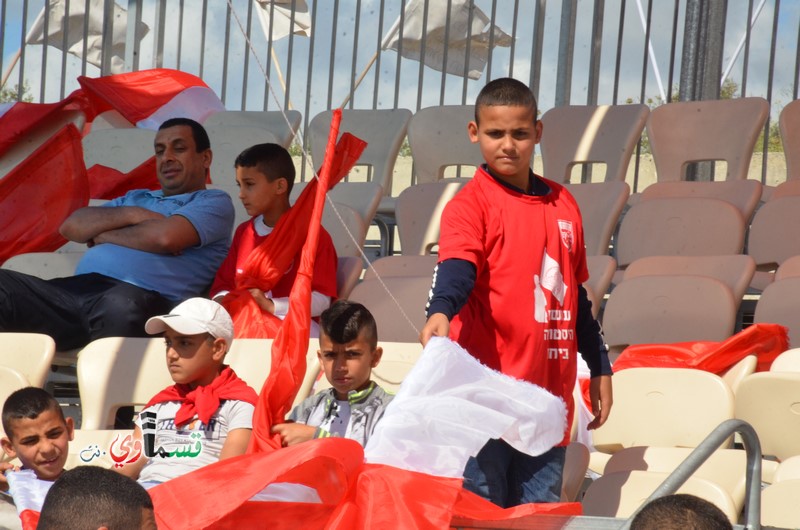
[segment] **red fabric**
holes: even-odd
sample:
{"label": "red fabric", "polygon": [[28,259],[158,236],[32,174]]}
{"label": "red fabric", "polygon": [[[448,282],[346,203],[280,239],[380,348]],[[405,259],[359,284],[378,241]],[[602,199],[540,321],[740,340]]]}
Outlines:
{"label": "red fabric", "polygon": [[129,121],[134,124],[148,117],[178,94],[191,87],[207,87],[206,82],[194,75],[176,70],[160,68],[94,78],[79,76],[78,81],[90,103],[89,122],[98,114],[110,110],[116,110]]}
{"label": "red fabric", "polygon": [[76,91],[67,98],[57,103],[38,103],[16,102],[4,113],[0,114],[0,157],[13,146],[24,139],[26,135],[44,124],[61,119],[60,115],[68,111],[79,110],[85,110],[86,101],[81,97],[80,91]]}
{"label": "red fabric", "polygon": [[40,517],[40,512],[33,510],[23,510],[19,515],[21,523],[23,530],[36,530]]}
{"label": "red fabric", "polygon": [[153,156],[129,172],[123,173],[115,169],[97,164],[87,169],[89,184],[90,197],[94,199],[103,199],[110,200],[125,195],[128,191],[136,189],[143,189],[160,190],[161,186],[157,178],[155,157]]}
{"label": "red fabric", "polygon": [[81,136],[75,127],[70,124],[61,129],[6,175],[0,182],[0,227],[0,264],[12,256],[26,252],[53,251],[64,244],[65,240],[58,232],[60,225],[73,211],[88,204],[89,194],[81,147]]}
{"label": "red fabric", "polygon": [[[212,298],[222,291],[230,291],[236,289],[236,277],[240,275],[242,266],[251,252],[269,236],[259,236],[255,231],[253,218],[238,226],[234,234],[233,241],[226,258],[218,270],[210,291]],[[337,294],[336,272],[337,262],[336,251],[330,236],[324,228],[320,230],[312,283],[312,290],[335,298]],[[296,277],[300,261],[300,252],[298,252],[292,261],[289,268],[277,281],[271,290],[273,297],[288,297]]]}
{"label": "red fabric", "polygon": [[178,401],[182,403],[175,417],[175,423],[179,426],[189,422],[196,414],[203,424],[208,424],[211,417],[218,409],[222,400],[236,400],[243,401],[256,405],[258,397],[254,390],[238,377],[230,367],[226,366],[216,378],[208,385],[192,388],[184,384],[178,384],[168,387],[157,394],[147,403],[146,408],[158,403],[170,401]]}
{"label": "red fabric", "polygon": [[[568,419],[563,444],[569,443],[569,426],[574,412],[571,398],[577,373],[577,343],[575,331],[578,286],[588,278],[581,218],[577,203],[562,185],[546,180],[551,192],[544,196],[530,196],[510,190],[479,167],[474,177],[447,205],[442,215],[439,260],[462,259],[475,264],[477,273],[475,285],[466,304],[451,322],[450,336],[485,365],[515,378],[533,383],[564,399],[568,406]],[[496,318],[486,318],[488,307]]]}
{"label": "red fabric", "polygon": [[[287,270],[306,239],[310,242],[312,231],[316,234],[319,230],[325,191],[331,188],[349,172],[367,144],[346,132],[336,144],[331,140],[326,151],[327,171],[324,163],[319,175],[319,181],[313,180],[306,186],[293,207],[279,219],[270,235],[250,253],[242,266],[242,274],[236,276],[236,288],[223,299],[222,304],[229,312],[233,320],[236,337],[267,338],[276,337],[282,321],[270,313],[261,310],[247,289],[255,287],[265,292],[272,289]],[[311,201],[314,201],[315,215],[313,223]],[[315,201],[318,185],[322,192]],[[314,253],[317,247],[316,235],[314,235]],[[316,206],[319,201],[319,216],[316,216]],[[313,274],[313,259],[308,274]],[[302,264],[297,279],[302,276]],[[327,173],[323,182],[323,171]],[[332,158],[327,154],[335,154]]]}

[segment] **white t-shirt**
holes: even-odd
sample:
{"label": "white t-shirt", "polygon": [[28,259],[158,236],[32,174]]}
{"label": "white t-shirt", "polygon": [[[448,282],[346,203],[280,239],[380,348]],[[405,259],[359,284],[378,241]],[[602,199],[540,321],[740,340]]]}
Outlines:
{"label": "white t-shirt", "polygon": [[160,483],[182,475],[204,466],[218,461],[229,431],[242,428],[252,429],[253,405],[244,401],[232,400],[224,400],[207,425],[203,424],[197,416],[177,430],[174,423],[175,416],[180,407],[180,402],[176,401],[163,402],[144,409],[137,418],[136,422],[144,437],[153,432],[142,426],[143,414],[155,412],[156,420],[154,447],[159,454],[151,457],[140,474],[139,482]]}

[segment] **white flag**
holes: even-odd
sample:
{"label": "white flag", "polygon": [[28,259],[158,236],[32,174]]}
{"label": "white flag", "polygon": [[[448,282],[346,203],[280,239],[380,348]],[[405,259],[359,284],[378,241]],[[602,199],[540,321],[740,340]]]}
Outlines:
{"label": "white flag", "polygon": [[[84,36],[84,29],[86,25],[86,61],[98,67],[102,65],[104,0],[90,0],[88,14],[85,10],[85,0],[70,0],[68,13],[65,13],[65,0],[50,0],[49,5],[49,16],[47,32],[47,44],[83,58]],[[110,62],[112,74],[124,72],[124,61],[127,26],[127,11],[115,3],[113,17],[112,56]],[[45,10],[43,9],[28,33],[26,39],[26,44],[43,44],[45,40]],[[140,40],[150,30],[147,25],[140,22],[137,29],[137,36]],[[66,50],[62,49],[66,32]]]}
{"label": "white flag", "polygon": [[[304,36],[311,36],[311,20],[305,0],[255,0],[256,9],[264,34],[268,40],[272,35],[272,40],[276,41],[285,37],[292,33]],[[271,33],[270,28],[271,15],[273,15]],[[292,9],[294,5],[294,18],[292,21]]]}
{"label": "white flag", "polygon": [[[471,79],[480,79],[490,52],[490,38],[493,46],[509,47],[513,38],[491,23],[490,19],[470,0],[452,0],[448,20],[447,0],[428,0],[427,17],[425,11],[425,0],[408,0],[405,10],[402,44],[402,55],[407,58],[422,61],[428,66],[434,69],[463,77],[467,66],[467,76]],[[400,50],[399,19],[383,43],[383,49]],[[423,23],[425,27],[425,40],[424,57],[422,57]],[[447,56],[445,64],[445,50]]]}

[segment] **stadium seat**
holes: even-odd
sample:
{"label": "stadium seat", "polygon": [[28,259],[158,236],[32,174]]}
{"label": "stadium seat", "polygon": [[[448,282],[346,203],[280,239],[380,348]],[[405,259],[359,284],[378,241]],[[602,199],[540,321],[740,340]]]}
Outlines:
{"label": "stadium seat", "polygon": [[800,455],[796,456],[790,457],[780,462],[774,474],[772,483],[775,483],[787,480],[793,480],[800,479]]}
{"label": "stadium seat", "polygon": [[154,147],[155,131],[147,129],[133,128],[111,128],[91,132],[82,139],[85,166],[88,170],[95,165],[100,165],[114,169],[123,173],[128,173],[149,159],[154,156]]}
{"label": "stadium seat", "polygon": [[629,185],[623,181],[607,181],[606,182],[579,184],[570,184],[564,185],[577,201],[583,221],[584,239],[587,255],[609,255],[609,246],[630,193]]}
{"label": "stadium seat", "polygon": [[367,225],[359,213],[352,208],[343,204],[333,203],[327,203],[323,211],[322,220],[322,225],[331,237],[338,257],[352,256],[357,257],[362,257],[362,250],[367,234]]}
{"label": "stadium seat", "polygon": [[800,348],[793,348],[782,353],[774,359],[770,368],[770,372],[800,372]]}
{"label": "stadium seat", "polygon": [[572,441],[566,448],[565,460],[562,475],[562,487],[561,502],[575,502],[585,479],[589,461],[589,450],[583,443]]}
{"label": "stadium seat", "polygon": [[440,221],[442,212],[447,203],[455,196],[466,183],[467,179],[447,179],[442,181],[418,184],[406,188],[397,198],[396,215],[402,255],[420,255],[431,254],[438,243],[440,232]]}
{"label": "stadium seat", "polygon": [[21,374],[30,385],[42,388],[48,376],[55,353],[55,344],[53,339],[48,335],[37,333],[0,332],[0,343],[2,347],[0,351],[0,365],[14,369]]}
{"label": "stadium seat", "polygon": [[774,280],[774,271],[787,260],[792,257],[800,255],[800,241],[796,236],[800,228],[800,196],[784,196],[767,201],[756,213],[750,226],[747,243],[747,254],[754,258],[757,266],[757,270],[751,283],[751,287],[757,290],[763,290]]}
{"label": "stadium seat", "polygon": [[800,437],[788,434],[800,432],[800,416],[797,412],[797,405],[800,400],[800,372],[770,372],[754,373],[742,381],[735,398],[735,417],[750,423],[756,432],[761,444],[762,453],[766,456],[774,456],[780,461],[800,454]]}
{"label": "stadium seat", "polygon": [[[233,111],[217,112],[208,117],[204,123],[205,128],[213,128],[218,126],[231,127],[241,127],[248,128],[253,127],[268,131],[276,138],[277,142],[288,149],[292,142],[301,122],[302,116],[298,110],[285,110],[283,111]],[[258,142],[250,142],[246,147]],[[212,149],[216,148],[212,140]]]}
{"label": "stadium seat", "polygon": [[797,508],[797,501],[800,496],[800,479],[786,480],[771,485],[762,490],[761,503],[761,522],[765,527],[788,528],[800,528],[800,512]]}
{"label": "stadium seat", "polygon": [[800,306],[798,302],[800,298],[800,277],[791,277],[768,285],[761,295],[756,305],[754,317],[754,323],[776,323],[787,327],[789,332],[789,344],[800,344]]}
{"label": "stadium seat", "polygon": [[558,182],[570,183],[573,166],[577,164],[605,164],[605,181],[625,181],[628,166],[634,149],[639,141],[649,113],[649,108],[642,104],[623,105],[577,106],[561,106],[550,109],[541,117],[545,132],[540,143],[545,176]]}
{"label": "stadium seat", "polygon": [[363,268],[363,262],[360,257],[352,256],[344,256],[338,258],[337,271],[337,298],[346,299],[354,287],[358,282]]}
{"label": "stadium seat", "polygon": [[749,223],[762,196],[762,184],[758,181],[749,179],[741,180],[713,181],[677,181],[657,182],[649,186],[642,192],[640,200],[644,201],[659,198],[672,198],[695,197],[719,199],[729,203],[736,207],[741,212],[744,219]]}
{"label": "stadium seat", "polygon": [[755,373],[758,362],[758,357],[755,355],[748,355],[742,359],[727,370],[721,376],[731,389],[735,396],[742,381],[751,374]]}
{"label": "stadium seat", "polygon": [[[384,341],[381,337],[383,336],[382,329],[378,324],[379,340],[378,344],[383,350],[382,358],[378,366],[372,369],[372,380],[388,392],[395,393],[408,373],[421,355],[423,348],[419,342],[398,342]],[[323,390],[332,386],[323,375],[315,387],[316,392]]]}
{"label": "stadium seat", "polygon": [[46,280],[56,278],[71,276],[75,275],[75,270],[80,260],[84,254],[83,250],[73,252],[36,252],[20,254],[11,257],[2,264],[2,268],[32,275]]}
{"label": "stadium seat", "polygon": [[[382,186],[375,182],[339,182],[336,186],[327,193],[329,200],[348,206],[359,213],[367,226],[370,225],[377,211],[383,192]],[[294,203],[306,185],[306,182],[299,182],[294,185],[291,195],[291,202]]]}
{"label": "stadium seat", "polygon": [[425,307],[431,284],[430,275],[421,277],[388,277],[381,280],[375,279],[365,280],[355,286],[348,299],[365,305],[375,317],[379,333],[379,340],[393,342],[417,342],[419,332],[425,324]]}
{"label": "stadium seat", "polygon": [[422,276],[431,278],[439,257],[435,255],[394,255],[392,256],[387,256],[371,262],[365,270],[364,275],[365,280],[372,279],[377,276],[382,278],[393,277],[413,277]]}
{"label": "stadium seat", "polygon": [[213,155],[210,171],[211,180],[214,184],[230,194],[235,203],[242,203],[238,199],[238,187],[236,181],[236,173],[234,164],[237,156],[245,149],[253,145],[265,143],[281,143],[280,139],[268,129],[261,127],[228,125],[218,124],[216,125],[207,125],[206,130],[208,134]]}
{"label": "stadium seat", "polygon": [[587,266],[589,273],[589,279],[583,284],[587,291],[588,298],[592,303],[592,314],[596,319],[603,305],[605,296],[609,289],[616,267],[616,262],[611,256],[605,255],[589,255],[587,258]]}

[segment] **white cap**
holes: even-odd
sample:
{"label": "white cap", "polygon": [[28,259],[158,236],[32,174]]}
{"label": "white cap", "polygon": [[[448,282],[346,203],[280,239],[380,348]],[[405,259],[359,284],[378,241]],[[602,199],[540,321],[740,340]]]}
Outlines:
{"label": "white cap", "polygon": [[227,311],[219,303],[203,298],[191,298],[179,304],[168,315],[155,316],[147,320],[145,327],[145,331],[150,334],[157,334],[165,332],[168,327],[179,333],[186,335],[195,335],[209,332],[214,338],[223,338],[229,347],[233,338],[233,322]]}

